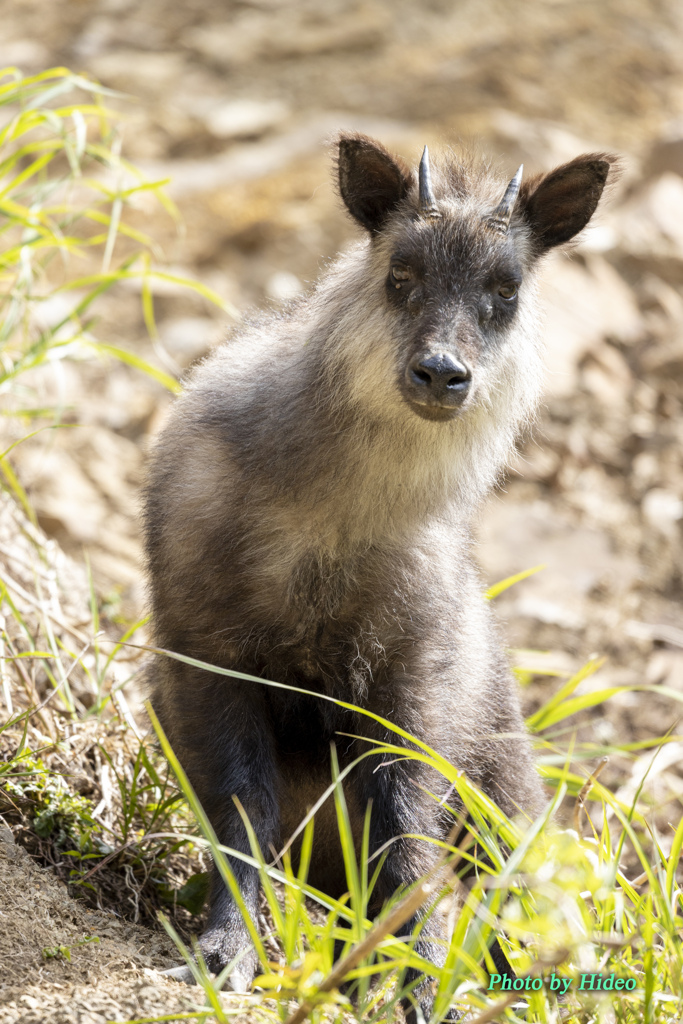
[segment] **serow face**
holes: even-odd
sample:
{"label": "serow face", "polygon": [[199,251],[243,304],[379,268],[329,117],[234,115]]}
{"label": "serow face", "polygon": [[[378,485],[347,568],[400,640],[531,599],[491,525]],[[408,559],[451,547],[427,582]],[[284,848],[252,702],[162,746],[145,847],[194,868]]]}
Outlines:
{"label": "serow face", "polygon": [[389,262],[385,285],[387,302],[396,318],[400,345],[398,386],[403,398],[418,416],[431,420],[449,420],[475,402],[483,359],[492,354],[516,321],[523,271],[511,239],[486,235],[479,226],[466,219],[444,217],[431,224],[411,223],[402,231]]}
{"label": "serow face", "polygon": [[436,190],[433,186],[426,146],[417,175],[379,144],[362,135],[343,134],[339,140],[339,190],[349,211],[371,234],[376,259],[386,260],[385,300],[391,313],[400,350],[397,385],[404,400],[418,417],[445,422],[474,404],[485,369],[523,314],[521,303],[525,281],[537,260],[549,250],[570,240],[588,223],[597,206],[609,174],[615,174],[616,157],[604,154],[586,154],[545,174],[523,181],[521,167],[504,191],[489,174],[476,172],[451,158],[440,166]]}

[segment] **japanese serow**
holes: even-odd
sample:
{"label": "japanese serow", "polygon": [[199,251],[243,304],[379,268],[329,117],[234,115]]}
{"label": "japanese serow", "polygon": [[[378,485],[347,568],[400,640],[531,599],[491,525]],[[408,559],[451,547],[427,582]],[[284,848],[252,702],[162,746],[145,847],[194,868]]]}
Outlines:
{"label": "japanese serow", "polygon": [[[537,814],[543,800],[515,690],[470,549],[471,517],[505,465],[539,398],[542,373],[534,279],[541,256],[577,235],[593,215],[615,161],[606,154],[589,154],[526,181],[519,171],[508,185],[489,172],[447,155],[431,169],[426,148],[417,174],[369,137],[344,133],[338,143],[338,191],[366,236],[328,268],[313,291],[277,315],[264,315],[241,329],[194,370],[155,448],[146,495],[146,540],[156,644],[183,655],[353,703],[389,720],[435,748],[512,816]],[[214,674],[159,655],[151,668],[154,707],[223,845],[250,852],[235,796],[247,813],[263,851],[279,850],[331,780],[330,746],[334,741],[342,768],[370,747],[358,737],[394,742],[396,737],[369,718],[322,699]],[[445,795],[447,784],[418,762],[377,757],[363,759],[344,781],[347,802],[358,834],[371,800],[370,849],[387,848],[375,895],[376,911],[395,890],[416,881],[436,860],[435,845],[409,836],[445,837],[454,820],[427,792]],[[234,988],[248,989],[258,964],[241,915],[215,871],[208,922],[199,944],[210,969],[217,971],[244,953],[231,979]],[[309,881],[336,896],[347,888],[330,801],[316,816],[316,841]],[[256,922],[259,883],[256,871],[235,858],[232,863],[245,903]],[[444,956],[435,914],[425,924],[416,950],[434,963]],[[430,986],[423,984],[419,998],[426,1017],[430,1009]]]}

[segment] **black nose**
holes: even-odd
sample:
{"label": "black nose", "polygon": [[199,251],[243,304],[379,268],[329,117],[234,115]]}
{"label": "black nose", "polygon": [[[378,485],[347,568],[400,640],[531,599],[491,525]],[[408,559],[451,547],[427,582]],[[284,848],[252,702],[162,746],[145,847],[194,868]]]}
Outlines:
{"label": "black nose", "polygon": [[456,396],[461,400],[469,388],[471,381],[471,370],[448,353],[440,353],[433,355],[416,358],[409,367],[409,373],[412,383],[422,389],[424,394],[437,399],[453,400]]}

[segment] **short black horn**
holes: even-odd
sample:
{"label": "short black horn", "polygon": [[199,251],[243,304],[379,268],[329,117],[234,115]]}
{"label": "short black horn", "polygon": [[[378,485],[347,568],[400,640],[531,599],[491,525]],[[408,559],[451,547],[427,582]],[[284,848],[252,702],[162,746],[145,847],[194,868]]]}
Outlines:
{"label": "short black horn", "polygon": [[523,169],[523,164],[519,168],[507,187],[502,200],[491,213],[486,218],[487,223],[493,228],[503,234],[507,232],[518,195],[522,179]]}
{"label": "short black horn", "polygon": [[437,207],[435,197],[432,188],[428,149],[425,145],[419,168],[419,206],[420,212],[423,216],[433,218],[439,218],[441,215]]}

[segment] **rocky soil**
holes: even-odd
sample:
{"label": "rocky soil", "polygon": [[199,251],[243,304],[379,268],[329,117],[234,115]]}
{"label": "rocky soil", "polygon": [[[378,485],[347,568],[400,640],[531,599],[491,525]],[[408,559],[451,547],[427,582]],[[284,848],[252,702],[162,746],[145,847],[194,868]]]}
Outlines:
{"label": "rocky soil", "polygon": [[65,888],[50,872],[35,866],[26,851],[13,843],[11,831],[0,823],[0,954],[4,966],[0,994],[0,1024],[41,1024],[48,1019],[55,1024],[102,1024],[106,1021],[188,1012],[196,1005],[196,990],[162,979],[158,971],[172,962],[171,944],[164,934],[122,922],[113,914],[89,910],[68,896]]}
{"label": "rocky soil", "polygon": [[[192,0],[1,0],[0,66],[15,63],[27,72],[62,63],[133,96],[116,104],[127,112],[124,151],[153,177],[171,177],[170,191],[184,218],[180,234],[169,219],[141,209],[139,223],[162,241],[169,264],[204,281],[240,312],[289,298],[307,287],[331,256],[357,234],[333,193],[326,140],[340,127],[367,131],[414,162],[423,144],[475,148],[513,173],[522,159],[529,172],[548,168],[585,150],[617,150],[626,168],[618,191],[573,255],[549,259],[543,282],[548,358],[547,396],[536,432],[482,517],[480,558],[490,583],[543,562],[546,568],[497,599],[516,661],[531,670],[527,701],[532,708],[556,685],[533,675],[539,668],[569,673],[594,652],[606,656],[604,668],[583,687],[624,686],[624,691],[582,723],[579,736],[590,768],[605,744],[663,736],[680,718],[680,702],[625,688],[646,681],[683,695],[683,152],[683,8],[674,0],[604,0],[600,3],[533,0],[520,6],[489,0],[424,1]],[[144,610],[137,511],[147,445],[163,418],[169,398],[160,388],[122,364],[71,364],[34,382],[38,392],[59,397],[82,426],[17,448],[16,464],[44,531],[79,561],[87,549],[99,590],[131,618]],[[60,1020],[103,1020],[115,1011],[92,1003],[90,1018],[75,1007],[89,981],[134,965],[115,1019],[179,1007],[183,997],[161,986],[143,1007],[144,967],[156,966],[133,952],[139,936],[116,964],[103,956],[104,946],[80,945],[71,962],[38,963],[36,944],[57,945],[92,927],[73,910],[74,924],[47,923],[38,941],[17,915],[10,963],[18,966],[0,1003],[0,1023],[35,1021],[63,987],[73,1002]],[[141,317],[139,295],[123,286],[103,301],[97,335],[180,372],[219,341],[231,324],[205,301],[167,285],[155,294],[160,340],[152,347]],[[654,822],[667,849],[667,821],[680,816],[683,746],[677,740],[660,753],[648,778]],[[610,761],[603,777],[627,796],[641,778],[652,755]],[[17,872],[26,872],[25,891],[58,885],[21,859],[0,859],[8,893]]]}

